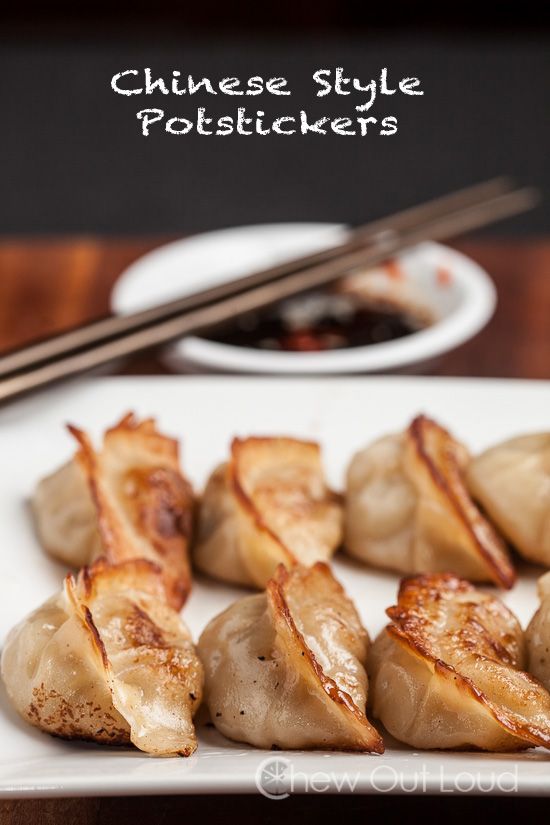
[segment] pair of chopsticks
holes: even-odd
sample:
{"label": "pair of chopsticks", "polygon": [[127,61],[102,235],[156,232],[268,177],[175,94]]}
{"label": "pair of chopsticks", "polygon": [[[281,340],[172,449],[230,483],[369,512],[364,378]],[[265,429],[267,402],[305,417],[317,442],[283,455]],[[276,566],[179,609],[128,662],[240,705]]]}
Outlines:
{"label": "pair of chopsticks", "polygon": [[296,294],[324,286],[357,268],[374,266],[408,247],[426,240],[441,240],[481,227],[531,208],[537,201],[537,192],[530,188],[515,189],[508,179],[500,178],[458,191],[373,222],[351,231],[345,243],[263,270],[233,281],[131,315],[108,317],[0,356],[0,402],[5,402],[26,393],[139,352],[171,342],[185,335],[213,328],[243,313],[256,310]]}

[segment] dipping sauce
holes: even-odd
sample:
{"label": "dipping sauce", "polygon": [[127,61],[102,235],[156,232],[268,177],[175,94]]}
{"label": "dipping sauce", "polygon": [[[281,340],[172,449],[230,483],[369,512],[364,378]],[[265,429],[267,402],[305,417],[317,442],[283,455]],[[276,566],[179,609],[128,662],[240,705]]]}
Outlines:
{"label": "dipping sauce", "polygon": [[211,340],[230,345],[256,349],[295,352],[316,352],[364,346],[395,340],[412,334],[426,325],[397,308],[369,306],[355,296],[317,292],[295,298],[263,311],[243,315],[222,330],[203,336]]}

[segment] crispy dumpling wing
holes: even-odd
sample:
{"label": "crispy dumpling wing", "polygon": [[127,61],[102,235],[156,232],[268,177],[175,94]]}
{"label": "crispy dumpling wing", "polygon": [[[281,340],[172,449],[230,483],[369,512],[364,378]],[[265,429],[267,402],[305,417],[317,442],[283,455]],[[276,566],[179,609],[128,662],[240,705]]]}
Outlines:
{"label": "crispy dumpling wing", "polygon": [[470,491],[496,525],[522,556],[531,561],[550,566],[550,433],[539,433],[516,437],[490,448],[474,458],[469,466],[467,478]]}
{"label": "crispy dumpling wing", "polygon": [[438,424],[424,416],[416,417],[405,433],[384,437],[357,454],[349,467],[347,481],[344,546],[349,554],[371,565],[407,573],[451,571],[474,581],[491,581],[505,588],[511,587],[515,580],[515,573],[504,543],[470,498],[464,482],[464,472],[469,459],[466,449]]}
{"label": "crispy dumpling wing", "polygon": [[539,579],[538,586],[540,605],[527,627],[526,635],[528,658],[528,670],[550,691],[550,573],[547,573]]}
{"label": "crispy dumpling wing", "polygon": [[310,568],[295,566],[289,571],[281,565],[264,593],[243,598],[211,621],[200,637],[198,650],[205,669],[205,696],[212,720],[220,732],[232,739],[249,743],[259,748],[308,749],[312,748],[383,752],[383,740],[364,715],[368,686],[365,665],[369,640],[354,606],[325,564],[319,562]]}
{"label": "crispy dumpling wing", "polygon": [[191,577],[188,553],[193,521],[193,494],[190,486],[180,471],[177,441],[159,434],[152,419],[140,421],[130,414],[105,433],[102,450],[96,451],[87,435],[74,427],[69,428],[80,446],[73,460],[38,484],[33,501],[33,508],[40,540],[50,554],[75,567],[90,563],[101,554],[112,564],[135,558],[144,558],[157,564],[162,568],[167,600],[176,609],[181,608],[191,588]]}
{"label": "crispy dumpling wing", "polygon": [[491,751],[509,751],[540,745],[550,749],[550,695],[537,680],[525,672],[525,641],[518,620],[501,601],[474,588],[471,584],[450,574],[433,574],[402,580],[397,605],[387,610],[391,622],[379,635],[372,646],[368,665],[373,713],[394,737],[416,748],[451,749],[475,748]]}
{"label": "crispy dumpling wing", "polygon": [[67,575],[62,591],[32,613],[11,631],[4,647],[1,664],[2,676],[11,702],[24,719],[46,732],[65,738],[90,740],[103,744],[131,744],[153,756],[190,755],[196,748],[193,716],[201,701],[203,684],[203,670],[186,627],[178,615],[163,599],[163,585],[159,569],[147,561],[137,560],[112,566],[101,559],[81,570],[76,579]]}
{"label": "crispy dumpling wing", "polygon": [[216,578],[234,583],[263,588],[280,563],[289,566],[297,562],[308,565],[329,559],[342,540],[342,509],[339,497],[328,488],[322,470],[320,449],[317,444],[288,438],[252,438],[236,439],[232,443],[230,461],[216,469],[207,483],[200,509],[197,540],[194,550],[194,560],[198,568]]}

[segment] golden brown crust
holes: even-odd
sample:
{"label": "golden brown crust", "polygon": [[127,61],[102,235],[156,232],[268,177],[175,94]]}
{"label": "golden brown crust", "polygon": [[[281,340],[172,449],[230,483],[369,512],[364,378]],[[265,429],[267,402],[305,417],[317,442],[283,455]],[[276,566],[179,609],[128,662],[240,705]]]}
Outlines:
{"label": "golden brown crust", "polygon": [[258,531],[264,533],[277,543],[286,562],[290,565],[296,564],[297,560],[290,550],[285,545],[277,534],[267,525],[263,516],[256,506],[251,497],[246,491],[242,482],[243,474],[241,460],[243,456],[243,452],[251,446],[270,444],[276,441],[309,447],[315,450],[316,457],[319,453],[319,446],[312,442],[304,442],[289,438],[257,437],[250,437],[246,439],[236,438],[232,440],[230,450],[232,456],[227,469],[229,483],[237,499],[242,507],[249,515]]}
{"label": "golden brown crust", "polygon": [[90,609],[85,604],[83,607],[85,623],[89,630],[95,647],[102,660],[105,670],[107,670],[109,666],[108,656],[104,645],[98,630],[95,624]]}
{"label": "golden brown crust", "polygon": [[163,756],[193,753],[197,744],[192,719],[202,700],[204,674],[189,633],[179,616],[166,602],[161,568],[141,557],[112,565],[104,558],[99,558],[76,575],[67,575],[62,592],[50,599],[12,630],[2,652],[2,676],[14,707],[23,718],[46,732],[65,738],[86,740],[109,744],[133,744],[144,752]]}
{"label": "golden brown crust", "polygon": [[142,534],[155,550],[164,569],[165,582],[169,603],[178,610],[185,602],[191,589],[191,573],[187,557],[187,549],[191,539],[194,502],[191,486],[180,474],[170,469],[159,468],[149,471],[140,469],[132,471],[126,475],[126,487],[128,510],[131,514],[135,528]]}
{"label": "golden brown crust", "polygon": [[322,465],[320,448],[316,443],[282,437],[251,437],[233,439],[228,461],[217,467],[211,475],[204,491],[198,516],[197,540],[194,545],[194,557],[197,567],[213,577],[233,583],[264,589],[280,562],[290,567],[298,563],[309,564],[330,558],[342,541],[343,513],[341,501],[327,486]]}
{"label": "golden brown crust", "polygon": [[[157,565],[144,559],[129,560],[118,564],[110,564],[105,558],[101,557],[82,569],[75,580],[70,574],[67,578],[69,588],[74,588],[83,601],[85,623],[92,634],[94,645],[101,656],[105,670],[109,667],[108,655],[89,608],[85,602],[92,602],[99,594],[101,590],[108,589],[119,584],[121,593],[128,592],[129,588],[138,590],[142,589],[150,594],[154,587],[154,581],[158,581],[157,596],[162,600],[162,571]],[[151,648],[163,648],[169,646],[162,631],[136,602],[131,613],[125,617],[124,628],[129,639],[135,647],[144,646]]]}
{"label": "golden brown crust", "polygon": [[[291,575],[287,569],[281,564],[267,586],[267,592],[277,614],[283,618],[293,639],[300,650],[301,654],[321,688],[334,703],[339,706],[344,713],[352,717],[355,723],[360,725],[364,730],[370,751],[380,754],[384,752],[384,746],[382,738],[366,717],[356,705],[350,695],[339,687],[334,680],[326,675],[293,619],[286,597],[285,592],[289,584]],[[328,577],[334,582],[330,569],[324,562],[318,562],[309,569],[319,572]],[[338,583],[339,590],[345,595],[342,586]],[[365,748],[359,747],[359,751]]]}
{"label": "golden brown crust", "polygon": [[[28,708],[26,716],[30,723],[46,731],[51,735],[67,740],[82,740],[104,745],[131,745],[129,730],[121,726],[115,715],[105,712],[105,709],[91,701],[70,701],[56,691],[41,684],[32,690],[33,699]],[[86,720],[88,726],[97,725],[91,734],[82,733],[82,720]],[[55,710],[51,711],[52,701],[55,701]]]}
{"label": "golden brown crust", "polygon": [[176,463],[179,461],[179,445],[178,440],[157,432],[155,418],[140,419],[131,411],[124,415],[118,423],[112,427],[107,429],[104,436],[108,440],[110,436],[116,435],[124,433],[131,434],[139,434],[140,438],[146,443],[148,448],[153,450],[158,456]]}
{"label": "golden brown crust", "polygon": [[[228,480],[230,487],[241,507],[248,515],[259,532],[269,537],[279,548],[285,564],[292,566],[300,561],[280,536],[267,522],[265,513],[258,508],[252,496],[245,488],[246,469],[245,463],[250,451],[267,446],[271,448],[279,446],[291,450],[299,451],[303,458],[307,452],[311,460],[320,466],[320,446],[316,442],[285,437],[265,437],[252,436],[245,439],[234,438],[231,444],[231,458],[227,468]],[[322,505],[341,504],[341,497],[326,487]],[[312,506],[311,500],[308,500],[308,507]]]}
{"label": "golden brown crust", "polygon": [[429,473],[434,485],[446,499],[468,535],[473,546],[486,565],[491,579],[497,584],[507,589],[512,587],[516,579],[516,574],[504,543],[488,521],[483,516],[469,495],[463,477],[464,466],[467,459],[465,451],[444,428],[424,415],[420,415],[413,420],[408,430],[408,436],[419,459]]}
{"label": "golden brown crust", "polygon": [[[179,610],[185,602],[191,589],[191,572],[188,554],[193,524],[194,498],[191,486],[182,475],[178,463],[178,442],[157,432],[154,419],[139,420],[130,412],[115,426],[105,432],[104,451],[118,440],[126,436],[139,439],[139,448],[155,458],[155,464],[140,465],[137,457],[137,466],[127,468],[119,480],[117,497],[139,540],[145,542],[162,569],[167,600],[174,609]],[[110,495],[104,488],[103,454],[95,451],[87,434],[72,425],[67,426],[80,446],[75,458],[84,473],[95,508],[103,555],[112,565],[136,556],[140,549],[134,548]]]}
{"label": "golden brown crust", "polygon": [[[496,722],[512,734],[525,741],[525,748],[535,744],[550,748],[550,729],[521,723],[517,715],[507,712],[503,706],[493,701],[471,679],[456,668],[436,655],[429,638],[434,626],[430,614],[442,600],[451,599],[459,595],[478,592],[470,583],[452,574],[425,574],[401,580],[398,598],[398,604],[387,609],[387,614],[393,622],[386,627],[386,633],[411,653],[426,663],[441,677],[452,683],[454,687],[471,699],[483,705]],[[477,603],[463,604],[461,626],[453,636],[453,645],[482,659],[489,659],[519,671],[513,640],[506,636],[503,643],[497,639],[478,621],[475,608]],[[486,602],[494,614],[517,625],[521,635],[521,629],[511,611],[499,600],[486,596]],[[541,684],[528,674],[522,673],[527,684],[532,683],[534,689],[540,690]],[[443,633],[442,629],[436,628],[435,633]]]}
{"label": "golden brown crust", "polygon": [[[122,593],[130,589],[145,591],[161,599],[163,590],[162,569],[158,564],[146,559],[130,559],[117,563],[112,563],[105,557],[99,557],[79,571],[76,578],[76,587],[84,600],[95,598],[101,588],[105,590],[118,585]],[[74,577],[70,573],[65,579],[74,581]]]}

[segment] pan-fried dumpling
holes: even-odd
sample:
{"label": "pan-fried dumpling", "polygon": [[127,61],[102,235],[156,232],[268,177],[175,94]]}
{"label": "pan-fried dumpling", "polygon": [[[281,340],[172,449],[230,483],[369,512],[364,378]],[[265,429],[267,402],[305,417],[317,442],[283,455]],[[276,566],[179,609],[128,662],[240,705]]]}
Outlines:
{"label": "pan-fried dumpling", "polygon": [[190,486],[181,473],[178,456],[178,442],[157,432],[153,419],[139,421],[130,413],[105,434],[101,451],[95,451],[87,435],[74,427],[68,428],[78,442],[79,448],[73,460],[38,484],[33,501],[36,524],[41,542],[51,555],[75,567],[88,564],[99,556],[104,556],[111,564],[134,558],[146,558],[162,567],[167,601],[176,609],[181,609],[192,586],[188,552],[193,520],[193,494]]}
{"label": "pan-fried dumpling", "polygon": [[525,672],[525,641],[518,620],[501,601],[474,588],[471,584],[450,574],[433,574],[402,580],[397,605],[387,610],[391,622],[379,635],[372,646],[368,665],[373,713],[394,737],[416,748],[451,749],[476,748],[491,751],[510,751],[540,745],[550,749],[550,695],[537,680]]}
{"label": "pan-fried dumpling", "polygon": [[148,561],[136,560],[112,566],[99,559],[91,567],[82,569],[76,579],[67,575],[62,591],[28,616],[9,633],[2,655],[2,677],[12,704],[24,719],[44,731],[65,738],[90,740],[104,744],[132,744],[153,756],[189,755],[197,748],[193,716],[202,699],[203,671],[187,629],[177,613],[164,602],[160,570]]}
{"label": "pan-fried dumpling", "polygon": [[353,556],[373,566],[409,573],[451,571],[474,581],[491,581],[505,588],[511,587],[515,580],[515,574],[504,543],[471,500],[466,489],[463,476],[468,460],[467,450],[438,424],[424,416],[418,416],[404,433],[381,438],[354,457],[348,470],[345,521],[345,549]]}
{"label": "pan-fried dumpling", "polygon": [[382,739],[366,718],[367,678],[365,667],[369,641],[354,606],[324,563],[318,563],[310,568],[295,566],[289,571],[281,565],[264,593],[243,598],[211,621],[200,637],[198,650],[205,669],[205,695],[212,720],[220,732],[232,739],[249,743],[259,748],[306,749],[310,748],[384,752]]}
{"label": "pan-fried dumpling", "polygon": [[308,565],[329,559],[342,540],[342,510],[339,497],[328,488],[324,478],[319,445],[288,438],[252,438],[232,441],[230,461],[216,469],[207,483],[199,514],[198,538],[194,551],[194,560],[198,568],[215,578],[263,589],[280,562],[288,567],[297,562]]}
{"label": "pan-fried dumpling", "polygon": [[467,479],[471,493],[480,503],[488,515],[503,534],[527,560],[550,566],[550,433],[539,433],[516,437],[492,447],[473,459],[468,469]]}
{"label": "pan-fried dumpling", "polygon": [[528,670],[550,691],[550,572],[539,578],[538,587],[540,606],[527,627],[526,634],[528,657]]}

